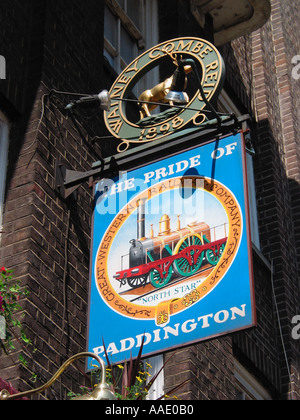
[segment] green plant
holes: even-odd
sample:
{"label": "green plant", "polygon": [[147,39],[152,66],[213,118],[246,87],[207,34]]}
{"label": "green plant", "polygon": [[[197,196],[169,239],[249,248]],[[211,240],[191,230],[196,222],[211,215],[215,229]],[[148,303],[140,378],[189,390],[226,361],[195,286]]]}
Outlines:
{"label": "green plant", "polygon": [[67,395],[71,400],[75,398],[86,394],[90,394],[91,393],[93,389],[85,386],[80,386],[79,388],[81,392],[76,394],[77,393],[72,392],[72,391],[67,394]]}
{"label": "green plant", "polygon": [[[32,345],[32,341],[27,336],[25,331],[22,326],[21,321],[16,317],[16,313],[23,310],[19,302],[22,297],[26,297],[30,294],[27,289],[21,290],[20,281],[14,279],[13,271],[2,267],[0,270],[0,316],[4,318],[5,331],[2,331],[4,338],[0,339],[0,343],[6,354],[8,354],[15,349],[13,341],[14,338],[18,340],[24,348]],[[19,360],[23,366],[27,366],[27,362],[22,354],[19,354]],[[35,376],[33,375],[33,381]]]}
{"label": "green plant", "polygon": [[[158,377],[172,356],[168,359],[159,371],[152,377],[151,373],[152,366],[148,363],[143,363],[142,359],[142,355],[144,340],[143,340],[140,351],[136,360],[133,360],[131,356],[129,361],[112,367],[104,343],[105,354],[107,362],[106,376],[106,380],[115,394],[118,400],[145,400]],[[91,373],[91,388],[81,387],[82,394],[69,393],[68,395],[71,399],[77,396],[90,393],[96,385],[101,379],[101,373],[96,365],[89,366],[94,369]],[[181,388],[186,382],[185,382],[171,390],[167,393],[172,394]],[[158,400],[165,398],[170,398],[168,395],[164,394]]]}
{"label": "green plant", "polygon": [[[145,400],[160,374],[173,356],[170,356],[159,371],[152,377],[149,370],[153,367],[148,363],[142,363],[142,355],[145,337],[144,336],[139,353],[135,361],[130,356],[130,360],[123,365],[116,365],[119,370],[119,375],[114,375],[114,370],[110,362],[104,342],[103,344],[108,367],[107,369],[108,375],[108,380],[111,384],[111,388],[119,400]],[[168,394],[172,394],[179,390],[187,381],[186,381],[173,389],[168,391]],[[170,398],[168,395],[164,394],[157,399],[160,400]]]}
{"label": "green plant", "polygon": [[126,363],[123,365],[118,365],[114,367],[107,368],[107,382],[110,384],[113,391],[116,395],[118,400],[144,400],[147,396],[151,387],[150,380],[151,377],[150,370],[152,368],[150,364],[146,364],[140,363],[140,369],[136,373],[134,380],[131,380],[130,375],[130,364]]}

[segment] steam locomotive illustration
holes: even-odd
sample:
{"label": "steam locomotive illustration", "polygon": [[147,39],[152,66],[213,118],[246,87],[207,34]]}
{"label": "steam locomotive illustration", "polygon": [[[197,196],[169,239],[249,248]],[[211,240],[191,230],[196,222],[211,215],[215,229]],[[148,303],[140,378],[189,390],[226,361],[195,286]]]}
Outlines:
{"label": "steam locomotive illustration", "polygon": [[137,238],[130,241],[129,256],[129,268],[118,272],[113,277],[120,282],[120,286],[124,286],[127,284],[132,288],[136,288],[145,286],[150,282],[154,288],[159,289],[164,287],[174,278],[188,278],[199,272],[204,263],[213,266],[217,265],[224,251],[228,239],[226,236],[226,226],[224,226],[224,238],[211,241],[211,232],[214,228],[209,227],[205,222],[193,222],[185,227],[181,228],[180,216],[178,216],[177,223],[177,230],[171,231],[171,219],[167,214],[163,215],[159,223],[159,232],[157,236],[154,236],[154,230],[152,224],[149,238],[145,238],[145,200],[139,200],[137,204]]}

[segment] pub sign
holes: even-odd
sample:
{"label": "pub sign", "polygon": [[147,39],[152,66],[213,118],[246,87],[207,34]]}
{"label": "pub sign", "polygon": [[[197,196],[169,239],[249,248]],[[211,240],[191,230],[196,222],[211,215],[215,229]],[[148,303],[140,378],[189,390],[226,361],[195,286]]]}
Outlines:
{"label": "pub sign", "polygon": [[240,132],[150,163],[127,172],[120,173],[118,177],[99,181],[95,186],[95,204],[93,222],[88,350],[103,357],[105,347],[112,363],[119,363],[137,356],[143,343],[143,356],[150,356],[251,327],[256,324],[253,286],[253,278],[247,192],[246,163],[244,136]]}

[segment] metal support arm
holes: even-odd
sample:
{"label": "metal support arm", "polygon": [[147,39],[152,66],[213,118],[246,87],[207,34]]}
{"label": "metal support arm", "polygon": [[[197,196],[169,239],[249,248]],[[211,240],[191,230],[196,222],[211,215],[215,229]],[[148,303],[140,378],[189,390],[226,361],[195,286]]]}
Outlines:
{"label": "metal support arm", "polygon": [[73,356],[66,361],[52,378],[44,385],[38,388],[20,393],[12,395],[10,395],[8,391],[4,390],[0,392],[0,400],[12,400],[21,399],[30,396],[34,394],[38,394],[46,390],[52,386],[56,382],[66,369],[70,365],[79,359],[84,358],[94,358],[100,365],[102,372],[102,376],[101,383],[97,386],[95,390],[91,395],[87,396],[80,397],[74,399],[86,399],[90,400],[109,399],[116,399],[115,395],[111,392],[107,383],[106,382],[106,370],[104,362],[101,358],[93,353],[84,352]]}
{"label": "metal support arm", "polygon": [[197,145],[201,142],[207,141],[215,136],[229,134],[238,130],[242,130],[252,120],[248,114],[237,118],[233,113],[232,115],[222,116],[206,122],[198,132],[190,134],[188,129],[178,134],[178,138],[175,138],[170,142],[167,137],[148,144],[139,146],[125,152],[110,157],[93,164],[92,169],[86,172],[80,172],[68,169],[61,163],[56,163],[56,178],[55,183],[57,192],[65,199],[69,197],[82,183],[91,180],[92,183],[96,178],[112,177],[116,176],[122,171],[130,170],[130,168],[142,165],[145,160],[150,161],[162,157],[172,148],[172,153],[182,150],[182,145],[184,141],[185,147]]}

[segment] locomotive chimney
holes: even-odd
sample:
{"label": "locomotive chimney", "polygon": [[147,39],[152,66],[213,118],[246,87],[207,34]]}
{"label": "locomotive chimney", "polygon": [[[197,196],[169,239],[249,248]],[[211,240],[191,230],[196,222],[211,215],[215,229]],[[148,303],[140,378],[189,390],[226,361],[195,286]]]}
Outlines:
{"label": "locomotive chimney", "polygon": [[145,239],[145,201],[144,199],[140,199],[137,203],[137,240],[140,240]]}

